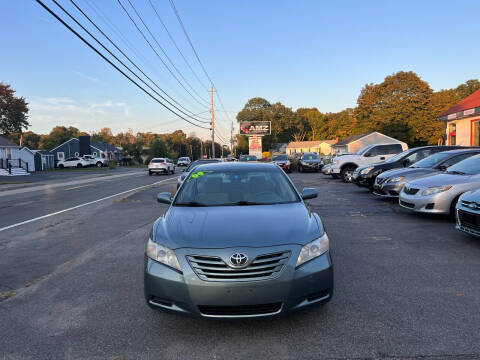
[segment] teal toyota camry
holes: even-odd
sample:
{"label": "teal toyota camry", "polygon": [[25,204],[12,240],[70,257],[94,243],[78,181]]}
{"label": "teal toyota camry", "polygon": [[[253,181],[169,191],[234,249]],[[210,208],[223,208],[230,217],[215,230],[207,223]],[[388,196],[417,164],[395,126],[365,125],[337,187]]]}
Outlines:
{"label": "teal toyota camry", "polygon": [[271,163],[218,163],[198,166],[185,180],[173,198],[170,193],[159,193],[156,198],[159,202],[169,204],[168,211],[153,224],[146,248],[144,275],[144,291],[147,304],[153,308],[176,313],[199,317],[238,318],[273,316],[287,313],[313,305],[328,302],[333,295],[333,267],[331,254],[329,250],[329,239],[319,216],[309,210],[304,201],[317,197],[317,190],[307,187],[299,194],[287,175],[277,166]]}

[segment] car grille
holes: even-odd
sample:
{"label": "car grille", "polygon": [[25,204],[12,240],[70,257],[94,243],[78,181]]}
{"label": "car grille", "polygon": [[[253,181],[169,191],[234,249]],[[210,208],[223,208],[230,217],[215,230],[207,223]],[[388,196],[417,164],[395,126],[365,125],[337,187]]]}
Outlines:
{"label": "car grille", "polygon": [[241,305],[239,306],[208,306],[202,305],[198,306],[199,311],[204,315],[215,316],[239,316],[264,315],[278,313],[281,309],[282,303],[271,303],[269,304]]}
{"label": "car grille", "polygon": [[380,185],[384,183],[388,178],[381,178],[377,177],[375,181],[376,183],[376,184]]}
{"label": "car grille", "polygon": [[410,188],[404,187],[404,192],[409,195],[415,195],[419,190],[420,189],[414,188]]}
{"label": "car grille", "polygon": [[408,208],[414,208],[415,206],[416,205],[408,202],[402,201],[400,201],[400,205],[401,205]]}
{"label": "car grille", "polygon": [[189,255],[187,258],[191,266],[200,279],[208,281],[241,281],[264,280],[271,279],[279,274],[287,262],[290,255],[290,251],[285,251],[268,254],[258,255],[246,268],[236,269],[229,266],[219,257],[200,255]]}
{"label": "car grille", "polygon": [[460,226],[473,229],[473,230],[480,231],[480,215],[460,210],[458,212],[458,219]]}
{"label": "car grille", "polygon": [[463,206],[468,207],[474,210],[480,210],[480,205],[479,203],[463,200],[462,199],[461,203]]}

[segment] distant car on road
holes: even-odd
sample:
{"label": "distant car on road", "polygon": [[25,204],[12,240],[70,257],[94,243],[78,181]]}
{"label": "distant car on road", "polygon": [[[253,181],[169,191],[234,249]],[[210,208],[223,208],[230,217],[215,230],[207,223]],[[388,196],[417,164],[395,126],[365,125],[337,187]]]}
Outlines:
{"label": "distant car on road", "polygon": [[180,157],[177,161],[177,166],[181,167],[187,167],[191,162],[190,158],[188,157]]}
{"label": "distant car on road", "polygon": [[162,173],[166,175],[175,173],[175,166],[172,160],[171,160],[167,158],[153,158],[148,165],[149,176],[150,175],[154,174],[152,173],[158,173],[156,174]]}
{"label": "distant car on road", "polygon": [[386,171],[377,176],[374,183],[374,194],[383,197],[389,197],[391,198],[398,197],[403,187],[407,182],[444,172],[447,168],[474,155],[480,154],[480,149],[461,149],[439,152],[419,161],[407,168],[402,168]]}
{"label": "distant car on road", "polygon": [[257,157],[254,155],[242,155],[241,157],[240,155],[239,161],[242,162],[254,161],[258,161]]}
{"label": "distant car on road", "polygon": [[102,167],[108,165],[108,159],[104,158],[102,158],[92,155],[84,155],[83,158],[89,162],[90,166]]}
{"label": "distant car on road", "polygon": [[317,197],[317,190],[305,187],[300,195],[290,180],[281,169],[271,163],[222,163],[199,165],[188,176],[172,200],[170,192],[158,193],[157,201],[170,205],[165,215],[156,220],[147,241],[144,268],[144,294],[147,305],[154,309],[203,318],[242,318],[265,317],[289,313],[312,306],[328,302],[333,296],[333,264],[329,247],[329,239],[319,216],[307,208],[303,201]]}
{"label": "distant car on road", "polygon": [[399,203],[402,207],[418,212],[426,213],[447,214],[454,214],[458,199],[463,193],[480,188],[480,155],[475,155],[454,165],[449,167],[444,173],[423,178],[406,183],[400,194]]}
{"label": "distant car on road", "polygon": [[467,192],[460,196],[456,209],[456,229],[475,236],[480,237],[480,189],[475,191]]}
{"label": "distant car on road", "polygon": [[355,171],[353,177],[353,182],[358,185],[368,187],[373,189],[373,185],[377,176],[385,171],[398,168],[404,168],[414,164],[419,161],[435,153],[443,151],[456,149],[462,147],[458,146],[426,146],[422,147],[417,147],[406,150],[385,161],[365,166],[359,166]]}
{"label": "distant car on road", "polygon": [[285,172],[290,173],[291,173],[291,164],[286,154],[280,154],[282,155],[277,155],[272,158],[272,162],[277,165],[281,167]]}
{"label": "distant car on road", "polygon": [[393,143],[391,144],[377,144],[369,145],[363,148],[356,154],[350,154],[337,156],[332,159],[331,174],[334,178],[340,176],[344,182],[351,182],[353,178],[353,173],[357,167],[367,165],[384,161],[405,150],[404,145],[397,143]]}
{"label": "distant car on road", "polygon": [[313,171],[318,172],[323,166],[324,165],[322,161],[319,157],[317,153],[303,153],[299,160],[298,167],[298,171],[300,172]]}
{"label": "distant car on road", "polygon": [[216,163],[220,162],[220,160],[218,159],[198,159],[200,160],[196,160],[190,164],[187,168],[183,170],[182,174],[178,177],[177,182],[177,189],[178,189],[184,180],[193,169],[199,165],[203,164]]}
{"label": "distant car on road", "polygon": [[89,161],[79,157],[72,157],[58,162],[57,165],[58,168],[74,168],[72,167],[79,168],[91,166]]}

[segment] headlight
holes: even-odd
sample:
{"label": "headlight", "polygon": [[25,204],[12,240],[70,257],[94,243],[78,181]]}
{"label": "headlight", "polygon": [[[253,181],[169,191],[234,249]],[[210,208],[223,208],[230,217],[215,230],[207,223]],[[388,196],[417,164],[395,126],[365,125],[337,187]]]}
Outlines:
{"label": "headlight", "polygon": [[403,176],[399,176],[399,177],[390,178],[388,181],[388,182],[393,183],[402,181],[404,178]]}
{"label": "headlight", "polygon": [[303,246],[297,260],[297,267],[308,261],[320,256],[329,250],[329,238],[325,232],[321,237]]}
{"label": "headlight", "polygon": [[181,271],[179,263],[174,251],[168,248],[153,241],[149,238],[147,245],[146,255],[150,258],[161,263],[178,270]]}
{"label": "headlight", "polygon": [[361,174],[367,174],[375,167],[370,166],[372,167],[369,167],[365,168],[360,171]]}
{"label": "headlight", "polygon": [[443,192],[448,190],[453,186],[437,186],[433,187],[430,187],[423,191],[421,195],[424,196],[432,195],[435,194]]}

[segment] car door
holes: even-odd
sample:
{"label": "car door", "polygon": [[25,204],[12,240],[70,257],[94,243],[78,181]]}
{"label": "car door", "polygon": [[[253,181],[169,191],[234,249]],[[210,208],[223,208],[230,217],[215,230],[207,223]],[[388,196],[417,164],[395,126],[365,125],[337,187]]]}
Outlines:
{"label": "car door", "polygon": [[66,167],[70,167],[75,166],[74,163],[75,158],[67,158],[64,162],[64,166]]}
{"label": "car door", "polygon": [[[385,160],[385,156],[383,153],[382,145],[376,145],[366,152],[364,156],[365,158],[365,165],[384,161]],[[383,158],[383,160],[380,159]]]}

